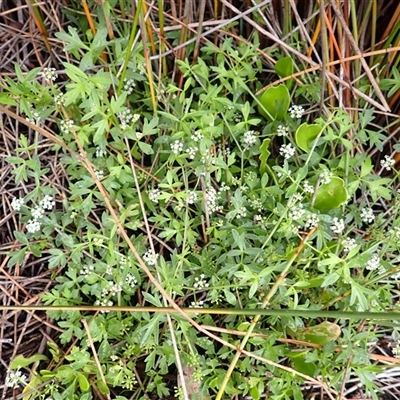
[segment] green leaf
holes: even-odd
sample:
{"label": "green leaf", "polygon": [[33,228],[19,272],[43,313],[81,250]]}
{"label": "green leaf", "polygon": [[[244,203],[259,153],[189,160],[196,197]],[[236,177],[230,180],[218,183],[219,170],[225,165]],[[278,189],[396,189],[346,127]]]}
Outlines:
{"label": "green leaf", "polygon": [[269,138],[264,140],[260,147],[260,152],[261,152],[259,157],[261,162],[260,165],[260,171],[261,175],[262,175],[267,172],[271,171],[267,164],[267,161],[270,155],[269,146],[271,139],[270,140]]}
{"label": "green leaf", "polygon": [[[99,390],[102,394],[106,394],[106,395],[110,394],[110,391],[107,385],[105,385],[102,381],[98,380],[100,381],[96,381],[96,384],[99,389]],[[117,397],[119,397],[118,395]]]}
{"label": "green leaf", "polygon": [[295,141],[297,146],[304,151],[308,153],[311,149],[311,145],[312,143],[322,131],[322,127],[317,124],[310,124],[304,123],[297,128],[295,135]]}
{"label": "green leaf", "polygon": [[90,385],[88,380],[84,374],[80,373],[78,373],[77,376],[79,386],[81,390],[85,392],[89,390],[90,389]]}
{"label": "green leaf", "polygon": [[[284,78],[292,75],[294,71],[294,69],[293,60],[289,57],[285,57],[277,61],[274,68],[276,73],[282,78]],[[285,82],[285,83],[288,88],[292,87],[293,79],[290,79]]]}
{"label": "green leaf", "polygon": [[139,141],[137,142],[140,149],[144,154],[149,155],[154,154],[154,151],[151,145],[147,143]]}
{"label": "green leaf", "polygon": [[326,184],[321,185],[318,189],[314,205],[314,207],[322,212],[327,212],[342,205],[348,198],[348,194],[342,179],[338,177],[332,177],[330,182]]}
{"label": "green leaf", "polygon": [[35,362],[43,360],[48,360],[48,359],[45,355],[39,354],[37,354],[30,357],[26,358],[22,355],[17,356],[11,363],[10,365],[10,369],[13,369],[24,368],[29,365]]}
{"label": "green leaf", "polygon": [[290,103],[290,97],[289,92],[286,86],[282,84],[278,85],[279,86],[269,88],[263,92],[259,99],[260,104],[258,107],[260,113],[266,118],[271,121],[276,120],[282,120],[286,117],[287,113]]}
{"label": "green leaf", "polygon": [[288,329],[289,334],[296,339],[321,345],[325,345],[331,341],[335,341],[340,336],[341,332],[340,328],[337,324],[327,321],[326,321],[314,326],[303,328],[299,328],[294,332]]}

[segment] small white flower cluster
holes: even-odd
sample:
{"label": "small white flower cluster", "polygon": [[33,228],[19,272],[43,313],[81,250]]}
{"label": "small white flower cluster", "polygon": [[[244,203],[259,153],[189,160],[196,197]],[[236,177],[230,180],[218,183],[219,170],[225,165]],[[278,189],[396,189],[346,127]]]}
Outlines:
{"label": "small white flower cluster", "polygon": [[295,147],[290,144],[290,143],[286,145],[284,144],[281,145],[279,152],[286,160],[290,159],[295,153]]}
{"label": "small white flower cluster", "polygon": [[343,251],[347,253],[354,249],[357,245],[356,240],[353,238],[346,238],[342,240],[341,243],[343,246]]}
{"label": "small white flower cluster", "polygon": [[391,235],[395,235],[396,239],[399,240],[400,238],[400,227],[396,226],[389,230],[389,234]]}
{"label": "small white flower cluster", "polygon": [[100,146],[97,146],[96,149],[96,158],[100,158],[104,157],[104,156],[106,153],[106,151],[101,149]]}
{"label": "small white flower cluster", "polygon": [[205,302],[201,300],[199,301],[192,301],[189,306],[189,308],[203,308],[205,304]]}
{"label": "small white flower cluster", "polygon": [[380,274],[382,274],[387,271],[385,269],[380,263],[380,259],[378,255],[377,254],[373,254],[375,255],[372,255],[371,259],[366,262],[366,269],[371,271],[378,270],[379,275]]}
{"label": "small white flower cluster", "polygon": [[305,223],[305,229],[311,229],[316,227],[320,221],[320,220],[317,214],[311,213],[308,217],[306,222]]}
{"label": "small white flower cluster", "polygon": [[333,178],[333,173],[327,170],[323,170],[319,176],[322,185],[325,184],[329,184],[331,181],[332,176]]}
{"label": "small white flower cluster", "polygon": [[294,105],[289,108],[289,111],[291,118],[295,119],[300,119],[303,115],[305,111],[303,107],[301,106]]}
{"label": "small white flower cluster", "polygon": [[103,169],[99,169],[94,171],[97,178],[97,179],[102,180],[104,177],[104,171]]}
{"label": "small white flower cluster", "polygon": [[25,385],[27,380],[27,376],[22,374],[23,373],[19,370],[13,371],[14,370],[9,370],[8,372],[8,376],[6,377],[5,384],[8,387],[13,388],[17,388],[20,384]]}
{"label": "small white flower cluster", "polygon": [[43,76],[44,76],[46,80],[50,81],[54,81],[56,80],[58,76],[55,68],[49,68],[45,67],[44,69],[43,67]]}
{"label": "small white flower cluster", "polygon": [[132,94],[133,91],[136,85],[134,80],[132,79],[124,79],[124,81],[123,90],[127,92],[128,95]]}
{"label": "small white flower cluster", "polygon": [[61,120],[60,123],[60,129],[61,133],[66,134],[70,133],[72,128],[74,124],[74,121],[69,119],[67,120]]}
{"label": "small white flower cluster", "polygon": [[119,282],[110,282],[109,294],[112,296],[118,295],[117,294],[122,292],[122,284]]}
{"label": "small white flower cluster", "polygon": [[305,212],[303,204],[300,203],[300,204],[293,206],[289,212],[289,217],[295,221],[299,221],[303,216],[305,213]]}
{"label": "small white flower cluster", "polygon": [[283,125],[279,125],[277,128],[277,135],[280,136],[288,136],[289,132],[289,127]]}
{"label": "small white flower cluster", "polygon": [[113,273],[113,268],[109,265],[107,265],[106,270],[106,274],[108,275],[112,275]]}
{"label": "small white flower cluster", "polygon": [[218,199],[217,196],[217,192],[214,187],[210,186],[206,191],[206,198],[207,208],[210,213],[221,211],[221,207],[217,203]]}
{"label": "small white flower cluster", "polygon": [[[40,222],[38,220],[44,216],[44,210],[51,210],[55,206],[55,202],[52,196],[46,194],[41,201],[39,205],[34,207],[31,212],[32,219],[27,222],[26,228],[29,233],[34,233],[40,230],[41,226]],[[16,211],[20,211],[21,208],[24,203],[24,199],[20,198],[13,198],[11,203],[11,207]]]}
{"label": "small white flower cluster", "polygon": [[201,289],[208,288],[209,286],[209,284],[205,278],[205,274],[201,273],[203,274],[200,274],[200,277],[195,277],[193,287],[197,289]]}
{"label": "small white flower cluster", "polygon": [[227,185],[225,181],[224,180],[221,184],[220,189],[219,187],[219,192],[224,193],[222,192],[226,192],[230,190],[230,186]]}
{"label": "small white flower cluster", "polygon": [[179,140],[175,140],[170,146],[171,150],[173,153],[173,154],[177,155],[181,153],[183,149],[184,145],[182,144],[184,143]]}
{"label": "small white flower cluster", "polygon": [[313,194],[314,192],[314,188],[307,180],[305,181],[304,181],[303,185],[303,189],[305,193],[309,193]]}
{"label": "small white flower cluster", "polygon": [[238,207],[240,208],[236,210],[236,219],[238,219],[245,218],[247,215],[247,211],[246,207],[242,206],[240,207]]}
{"label": "small white flower cluster", "polygon": [[200,130],[196,130],[196,132],[195,130],[191,136],[191,138],[194,142],[198,142],[201,141],[204,137],[204,136]]}
{"label": "small white flower cluster", "polygon": [[186,149],[187,154],[188,152],[189,158],[193,160],[195,157],[198,151],[198,148],[194,147],[190,147]]}
{"label": "small white flower cluster", "polygon": [[[109,306],[107,307],[112,307],[114,303],[112,302],[114,301],[105,298],[101,300],[96,300],[96,303],[95,301],[94,305],[104,307]],[[101,313],[107,313],[110,311],[108,310],[102,310]]]}
{"label": "small white flower cluster", "polygon": [[127,128],[129,126],[133,119],[133,115],[130,109],[126,108],[126,109],[122,111],[117,114],[118,115],[120,128],[123,130]]}
{"label": "small white flower cluster", "polygon": [[80,275],[85,275],[83,276],[87,277],[92,273],[94,272],[94,266],[92,265],[85,265],[80,271]]}
{"label": "small white flower cluster", "polygon": [[363,222],[366,223],[373,223],[375,217],[371,208],[363,208],[361,211],[360,216]]}
{"label": "small white flower cluster", "polygon": [[252,199],[251,201],[250,199],[250,204],[253,210],[257,210],[260,214],[263,210],[263,205],[261,199]]}
{"label": "small white flower cluster", "polygon": [[15,197],[12,199],[11,206],[15,211],[20,211],[20,210],[24,203],[24,199],[23,198],[19,198]]}
{"label": "small white flower cluster", "polygon": [[201,163],[205,165],[215,165],[215,157],[208,151],[203,155],[202,155],[201,159]]}
{"label": "small white flower cluster", "polygon": [[397,341],[391,344],[392,352],[394,356],[394,357],[399,358],[400,358],[400,345],[399,341]]}
{"label": "small white flower cluster", "polygon": [[158,260],[159,254],[154,253],[150,248],[143,256],[143,260],[149,265],[151,266],[155,266],[156,265]]}
{"label": "small white flower cluster", "polygon": [[249,150],[252,146],[256,144],[257,140],[257,137],[253,129],[244,133],[241,139],[241,142],[245,150]]}
{"label": "small white flower cluster", "polygon": [[380,161],[381,166],[388,171],[392,169],[392,168],[395,164],[395,160],[391,157],[387,155],[385,155],[383,160]]}
{"label": "small white flower cluster", "polygon": [[35,125],[38,125],[40,121],[40,114],[35,110],[31,110],[32,118],[31,118],[27,116],[26,117],[25,119],[29,122]]}
{"label": "small white flower cluster", "polygon": [[138,283],[136,278],[131,274],[127,274],[125,282],[126,282],[126,284],[132,288],[134,288],[137,284]]}
{"label": "small white flower cluster", "polygon": [[345,228],[344,221],[343,219],[339,219],[336,217],[334,217],[332,222],[331,229],[334,233],[339,234],[343,232]]}
{"label": "small white flower cluster", "polygon": [[161,192],[159,188],[155,188],[150,191],[148,195],[150,200],[155,203],[158,203],[159,199],[159,197],[161,194]]}
{"label": "small white flower cluster", "polygon": [[198,198],[197,192],[193,191],[188,191],[188,196],[185,200],[187,204],[195,204],[197,202]]}
{"label": "small white flower cluster", "polygon": [[60,93],[54,96],[54,102],[57,106],[61,106],[64,105],[65,101],[65,95],[62,93]]}
{"label": "small white flower cluster", "polygon": [[254,216],[254,222],[259,225],[261,226],[261,228],[265,230],[267,228],[266,221],[267,223],[267,219],[266,217],[259,214],[255,215]]}

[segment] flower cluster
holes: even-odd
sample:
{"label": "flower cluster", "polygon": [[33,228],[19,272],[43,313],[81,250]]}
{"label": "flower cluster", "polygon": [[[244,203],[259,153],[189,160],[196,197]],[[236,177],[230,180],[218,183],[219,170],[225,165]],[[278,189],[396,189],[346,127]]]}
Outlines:
{"label": "flower cluster", "polygon": [[188,152],[189,158],[193,160],[198,151],[198,148],[194,147],[190,147],[186,149],[187,154]]}
{"label": "flower cluster", "polygon": [[134,80],[132,79],[124,79],[124,82],[123,89],[128,95],[132,94],[133,91],[136,85]]}
{"label": "flower cluster", "polygon": [[16,388],[21,384],[25,385],[27,380],[27,376],[22,374],[23,373],[19,370],[14,371],[10,370],[8,376],[6,377],[5,384],[8,387],[12,388]]}
{"label": "flower cluster", "polygon": [[289,129],[288,127],[283,125],[279,125],[277,128],[277,135],[280,136],[287,136],[289,133]]}
{"label": "flower cluster", "polygon": [[391,157],[387,155],[385,155],[383,160],[380,161],[381,166],[388,171],[392,169],[392,168],[395,164],[395,160]]}
{"label": "flower cluster", "polygon": [[[55,206],[55,202],[52,196],[48,195],[45,195],[38,205],[31,210],[31,214],[32,218],[27,222],[26,228],[29,233],[34,233],[39,231],[41,227],[41,222],[38,220],[44,216],[45,210],[51,210]],[[21,208],[24,203],[24,199],[20,198],[13,198],[11,203],[11,207],[16,211],[20,211]]]}
{"label": "flower cluster", "polygon": [[204,137],[204,136],[201,131],[197,130],[196,131],[195,130],[191,136],[191,139],[195,142],[197,142],[201,141]]}
{"label": "flower cluster", "polygon": [[122,111],[118,113],[118,115],[120,127],[123,130],[127,128],[130,124],[132,121],[134,116],[133,115],[130,109],[127,108]]}
{"label": "flower cluster", "polygon": [[37,125],[39,124],[40,120],[40,114],[35,110],[31,110],[32,119],[31,117],[26,116],[26,120],[32,124]]}
{"label": "flower cluster", "polygon": [[313,194],[314,192],[314,188],[307,180],[305,181],[304,181],[303,185],[303,189],[305,193],[309,193]]}
{"label": "flower cluster", "polygon": [[306,222],[305,225],[305,229],[310,229],[315,228],[318,224],[320,220],[317,214],[311,213],[308,217]]}
{"label": "flower cluster", "polygon": [[290,159],[295,153],[295,147],[290,144],[290,143],[286,145],[284,144],[281,145],[279,152],[286,160]]}
{"label": "flower cluster", "polygon": [[47,67],[43,68],[43,76],[44,76],[46,80],[50,81],[54,81],[56,80],[58,76],[55,68],[45,68]]}
{"label": "flower cluster", "polygon": [[377,254],[373,254],[371,258],[366,262],[366,269],[371,271],[378,270],[379,275],[380,274],[382,274],[387,271],[385,269],[380,263],[380,259],[378,255]]}
{"label": "flower cluster", "polygon": [[148,195],[150,200],[155,203],[158,203],[159,199],[159,197],[161,194],[161,192],[159,188],[155,188],[150,191]]}
{"label": "flower cluster", "polygon": [[252,146],[256,144],[257,140],[257,137],[253,129],[244,133],[242,138],[241,139],[242,144],[245,150],[249,150]]}
{"label": "flower cluster", "polygon": [[198,198],[198,196],[196,192],[194,191],[188,191],[188,196],[185,200],[187,204],[195,204],[197,202]]}
{"label": "flower cluster", "polygon": [[150,248],[143,256],[143,260],[150,266],[155,266],[157,263],[159,255],[159,254],[154,253]]}
{"label": "flower cluster", "polygon": [[203,274],[200,274],[200,277],[195,277],[193,287],[197,289],[203,289],[209,287],[209,284],[205,278],[205,274],[201,273]]}
{"label": "flower cluster", "polygon": [[221,211],[221,207],[217,203],[217,192],[215,188],[211,186],[206,190],[206,200],[207,208],[210,213],[215,212]]}
{"label": "flower cluster", "polygon": [[373,213],[373,210],[369,208],[363,208],[361,211],[360,216],[363,222],[368,223],[373,223],[375,217]]}
{"label": "flower cluster", "polygon": [[181,153],[183,149],[183,142],[179,141],[180,140],[175,140],[170,146],[171,150],[173,153],[173,154],[177,155]]}
{"label": "flower cluster", "polygon": [[289,111],[291,118],[295,119],[300,119],[303,115],[305,111],[303,107],[301,106],[294,105],[289,108]]}
{"label": "flower cluster", "polygon": [[333,178],[333,173],[327,170],[323,170],[319,176],[322,185],[325,184],[329,184],[331,181],[332,176]]}
{"label": "flower cluster", "polygon": [[343,232],[345,228],[344,221],[343,219],[339,219],[336,217],[334,217],[332,222],[331,229],[334,233],[339,234]]}
{"label": "flower cluster", "polygon": [[342,242],[344,252],[348,253],[349,252],[354,249],[357,245],[356,240],[353,238],[346,238],[341,241],[341,244]]}
{"label": "flower cluster", "polygon": [[60,129],[61,133],[66,134],[70,133],[72,128],[74,124],[74,121],[69,119],[67,120],[61,120],[60,123]]}

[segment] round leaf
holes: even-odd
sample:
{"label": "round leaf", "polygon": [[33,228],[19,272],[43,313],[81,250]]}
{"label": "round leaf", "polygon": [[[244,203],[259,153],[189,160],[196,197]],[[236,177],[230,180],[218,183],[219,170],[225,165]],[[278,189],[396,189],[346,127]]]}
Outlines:
{"label": "round leaf", "polygon": [[345,187],[344,182],[341,178],[337,177],[332,177],[330,182],[326,184],[321,185],[318,190],[315,201],[314,207],[322,212],[327,212],[333,209],[338,207],[348,200],[348,193]]}
{"label": "round leaf", "polygon": [[[269,88],[263,92],[259,100],[262,106],[259,106],[259,112],[266,118],[270,120],[283,120],[287,114],[290,102],[290,97],[289,92],[286,86],[282,84],[278,85],[279,86]],[[267,112],[264,111],[263,106],[266,110]]]}
{"label": "round leaf", "polygon": [[299,148],[308,153],[311,148],[311,144],[315,139],[321,132],[322,128],[319,124],[310,124],[304,123],[299,126],[295,134],[295,138],[296,144]]}

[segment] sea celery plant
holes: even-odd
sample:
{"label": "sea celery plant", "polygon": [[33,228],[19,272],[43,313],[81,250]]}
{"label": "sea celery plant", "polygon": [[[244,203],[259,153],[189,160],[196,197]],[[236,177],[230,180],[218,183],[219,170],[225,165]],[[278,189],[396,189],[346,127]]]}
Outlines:
{"label": "sea celery plant", "polygon": [[[361,328],[358,319],[344,320],[339,311],[362,312],[395,309],[400,231],[394,160],[388,155],[378,162],[359,149],[367,143],[382,144],[383,136],[363,124],[374,112],[366,109],[356,126],[345,111],[338,109],[317,117],[307,111],[312,105],[306,101],[316,95],[312,85],[301,90],[306,95],[292,96],[293,81],[257,96],[262,86],[262,65],[254,47],[226,40],[220,49],[211,44],[204,46],[195,65],[188,60],[178,61],[182,86],[166,78],[158,84],[157,109],[153,108],[141,44],[128,58],[123,50],[126,44],[122,39],[108,40],[100,28],[92,40],[85,43],[72,27],[59,36],[77,63],[65,63],[56,82],[56,71],[36,69],[25,75],[16,65],[16,81],[8,77],[0,100],[28,118],[27,127],[37,131],[36,142],[29,143],[21,131],[15,156],[9,157],[17,186],[33,180],[37,188],[24,197],[9,200],[21,223],[14,236],[22,246],[10,254],[9,267],[22,262],[28,254],[47,258],[49,268],[60,268],[53,287],[41,296],[43,304],[55,307],[47,313],[62,330],[57,343],[49,342],[46,363],[42,357],[17,357],[10,366],[6,383],[24,387],[26,398],[91,399],[98,393],[122,400],[133,397],[188,397],[187,380],[171,384],[168,376],[190,371],[190,380],[196,382],[198,398],[249,395],[253,398],[300,399],[318,383],[331,397],[344,390],[349,376],[361,380],[366,396],[379,397],[374,377],[384,368],[373,363],[371,344],[387,329],[396,347],[398,323],[365,321]],[[140,258],[168,296],[181,306],[197,309],[188,315],[209,333],[219,329],[220,337],[213,340],[180,315],[143,311],[122,312],[112,306],[165,306],[161,292],[149,280]],[[46,181],[47,167],[38,155],[44,137],[51,138],[67,180],[65,189]],[[229,308],[281,310],[279,315],[225,313]],[[103,192],[108,195],[118,220],[140,257],[134,255],[111,213]],[[116,55],[108,68],[96,68],[106,46]],[[78,308],[84,305],[107,306],[98,313],[88,313]],[[221,309],[219,316],[201,312],[201,308]],[[118,71],[129,58],[125,78],[121,80]],[[276,72],[291,74],[290,61]],[[57,123],[57,136],[48,131],[48,123]],[[285,310],[302,311],[305,316],[285,314]],[[274,91],[279,90],[280,101],[274,101]],[[73,310],[56,308],[69,305],[78,307]],[[318,313],[307,319],[307,311]]]}

